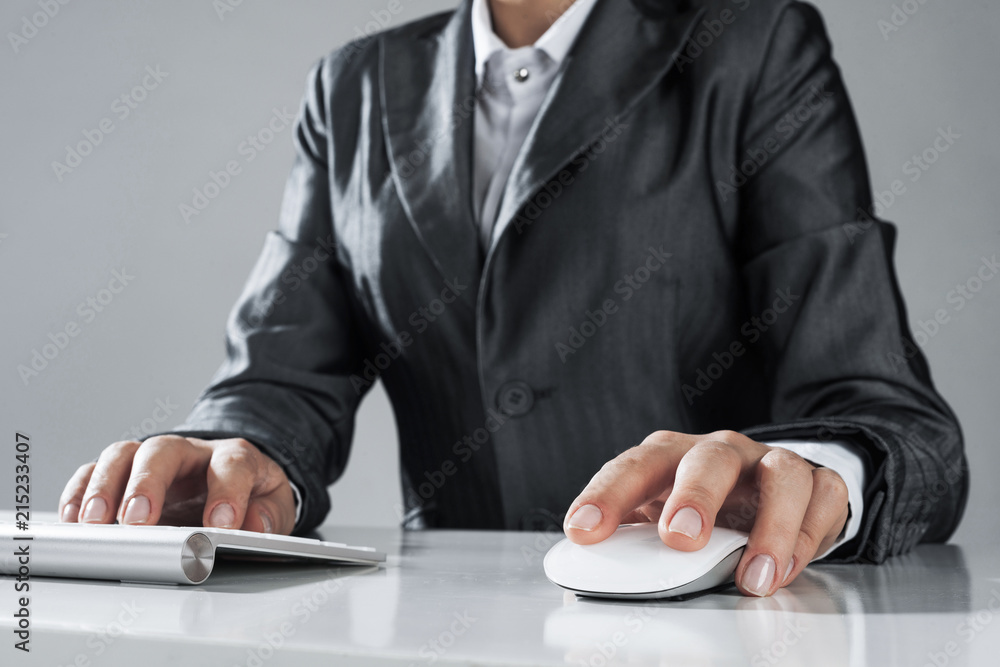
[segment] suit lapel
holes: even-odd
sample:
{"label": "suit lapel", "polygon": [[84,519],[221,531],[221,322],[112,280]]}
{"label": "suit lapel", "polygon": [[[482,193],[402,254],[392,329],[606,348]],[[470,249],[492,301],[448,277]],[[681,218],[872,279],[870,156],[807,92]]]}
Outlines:
{"label": "suit lapel", "polygon": [[457,279],[473,288],[461,293],[460,298],[474,308],[482,263],[482,252],[479,245],[471,193],[475,79],[469,0],[464,0],[443,26],[426,29],[424,33],[413,31],[387,35],[380,44],[380,92],[385,133],[395,182],[403,205],[418,236],[445,280]]}
{"label": "suit lapel", "polygon": [[609,122],[629,109],[668,72],[704,9],[677,9],[685,3],[664,0],[670,15],[655,19],[641,15],[628,0],[600,0],[592,10],[538,114],[515,163],[505,189],[492,246],[496,246],[506,226],[535,193],[565,165],[597,139]]}
{"label": "suit lapel", "polygon": [[[380,95],[383,125],[395,183],[411,224],[443,277],[478,286],[484,267],[472,202],[472,146],[475,105],[474,51],[470,23],[471,0],[464,0],[441,27],[435,26],[385,35],[380,46]],[[669,2],[671,15],[653,20],[639,13],[628,0],[600,0],[592,11],[538,115],[510,174],[496,224],[505,226],[538,189],[562,167],[593,142],[611,120],[627,111],[670,70],[678,53],[704,9],[676,9],[678,3]],[[462,291],[461,299],[474,308],[479,294],[473,289]],[[494,234],[493,248],[502,234]]]}

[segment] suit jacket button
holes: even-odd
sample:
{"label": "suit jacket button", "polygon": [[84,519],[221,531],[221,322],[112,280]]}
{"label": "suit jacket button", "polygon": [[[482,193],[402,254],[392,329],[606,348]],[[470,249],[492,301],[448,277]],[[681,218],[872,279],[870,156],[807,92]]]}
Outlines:
{"label": "suit jacket button", "polygon": [[497,403],[499,411],[512,417],[522,416],[528,413],[532,408],[534,400],[534,395],[530,386],[522,381],[508,381],[501,386],[497,394]]}

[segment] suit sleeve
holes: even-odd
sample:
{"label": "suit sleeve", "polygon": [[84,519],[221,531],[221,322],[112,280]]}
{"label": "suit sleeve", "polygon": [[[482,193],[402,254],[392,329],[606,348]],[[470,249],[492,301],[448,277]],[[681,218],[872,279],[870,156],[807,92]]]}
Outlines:
{"label": "suit sleeve", "polygon": [[[759,342],[770,388],[771,422],[743,430],[756,440],[796,439],[849,440],[865,454],[864,518],[857,536],[834,551],[830,560],[880,562],[923,541],[944,541],[952,534],[962,514],[968,493],[968,474],[960,428],[952,411],[933,387],[926,361],[911,335],[892,262],[896,227],[874,215],[865,158],[856,122],[819,13],[808,3],[790,2],[777,19],[747,102],[740,145],[742,157],[753,156],[759,161],[740,189],[739,258],[751,313],[763,317],[767,330]],[[782,313],[771,305],[779,303],[793,303]]]}
{"label": "suit sleeve", "polygon": [[278,229],[267,234],[262,252],[228,320],[226,333],[227,357],[207,389],[202,393],[184,424],[168,433],[205,438],[241,437],[247,439],[280,464],[301,492],[302,501],[295,533],[304,533],[321,523],[330,508],[326,487],[340,475],[346,464],[357,406],[364,392],[349,381],[352,374],[360,374],[359,336],[343,271],[338,261],[331,209],[327,157],[326,115],[321,62],[310,72],[309,85],[294,127],[295,159],[284,193]]}

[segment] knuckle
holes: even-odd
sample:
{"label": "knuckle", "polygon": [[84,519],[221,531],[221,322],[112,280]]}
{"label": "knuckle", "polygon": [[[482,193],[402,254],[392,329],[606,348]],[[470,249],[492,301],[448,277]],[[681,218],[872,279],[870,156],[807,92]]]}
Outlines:
{"label": "knuckle", "polygon": [[739,453],[733,446],[722,440],[708,440],[697,443],[688,454],[695,453],[700,457],[704,457],[710,460],[715,465],[734,467],[740,467],[742,459]]}
{"label": "knuckle", "polygon": [[733,431],[729,429],[724,429],[720,431],[714,431],[704,436],[705,439],[714,440],[725,443],[734,449],[738,450],[761,445],[757,441],[747,437],[738,431]]}
{"label": "knuckle", "polygon": [[146,455],[164,451],[175,447],[179,444],[186,441],[178,436],[164,435],[154,436],[145,440],[141,444],[135,443]]}
{"label": "knuckle", "polygon": [[738,432],[727,429],[715,431],[704,436],[707,439],[722,442],[732,446],[747,440],[746,436]]}
{"label": "knuckle", "polygon": [[676,488],[671,497],[671,501],[675,502],[677,506],[692,506],[706,511],[710,514],[714,514],[716,507],[721,504],[721,499],[718,498],[716,493],[709,488],[698,482],[687,482],[682,487]]}
{"label": "knuckle", "polygon": [[599,471],[592,479],[581,496],[591,498],[595,505],[607,502],[614,504],[626,497],[638,487],[643,485],[652,468],[648,450],[637,446],[604,463]]}
{"label": "knuckle", "polygon": [[238,438],[233,441],[233,448],[243,453],[247,456],[256,456],[262,452],[252,443],[242,438]]}
{"label": "knuckle", "polygon": [[257,464],[255,468],[255,473],[258,479],[258,483],[265,488],[288,486],[289,495],[291,495],[291,488],[288,484],[288,478],[283,469],[276,463],[268,458],[262,458],[257,460]]}
{"label": "knuckle", "polygon": [[840,506],[848,503],[849,495],[847,485],[839,474],[828,468],[818,468],[813,471],[814,485],[814,493],[819,494]]}
{"label": "knuckle", "polygon": [[771,496],[778,496],[792,488],[803,490],[812,488],[814,479],[811,473],[813,468],[810,464],[793,452],[778,448],[774,448],[762,457],[756,476],[758,486],[763,494]]}
{"label": "knuckle", "polygon": [[796,474],[806,473],[812,469],[811,465],[797,454],[789,450],[781,448],[773,448],[766,453],[762,459],[762,464],[775,471]]}
{"label": "knuckle", "polygon": [[672,444],[676,439],[678,435],[676,432],[665,430],[657,430],[647,436],[637,447],[663,446]]}
{"label": "knuckle", "polygon": [[219,463],[228,466],[246,468],[256,471],[258,462],[257,451],[254,447],[245,441],[234,441],[233,443],[222,446],[217,449],[212,458]]}
{"label": "knuckle", "polygon": [[120,460],[126,458],[131,458],[140,444],[136,441],[131,441],[126,440],[112,443],[105,448],[100,455],[99,462],[104,463],[108,463]]}
{"label": "knuckle", "polygon": [[88,462],[78,467],[71,479],[68,485],[76,484],[78,485],[86,482],[90,475],[96,467],[96,462]]}
{"label": "knuckle", "polygon": [[157,488],[163,486],[162,475],[156,468],[151,468],[143,466],[136,466],[130,471],[127,482],[127,487],[132,491],[139,489]]}
{"label": "knuckle", "polygon": [[635,452],[637,448],[633,448],[606,462],[602,467],[600,476],[604,478],[611,477],[629,476],[640,473],[645,466],[641,453]]}

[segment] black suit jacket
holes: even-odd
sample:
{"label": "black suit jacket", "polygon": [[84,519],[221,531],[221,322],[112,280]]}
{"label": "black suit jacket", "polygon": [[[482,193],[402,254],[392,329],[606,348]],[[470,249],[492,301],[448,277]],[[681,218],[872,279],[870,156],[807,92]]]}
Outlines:
{"label": "black suit jacket", "polygon": [[475,89],[468,0],[452,12],[436,15],[337,49],[313,68],[295,133],[296,154],[277,230],[271,234],[228,325],[228,358],[177,434],[245,437],[280,462],[305,494],[300,533],[320,524],[329,508],[326,490],[347,464],[356,406],[378,374],[390,395],[398,422],[406,526],[521,529],[557,526],[570,502],[605,462],[659,428],[690,433],[735,429],[760,440],[790,437],[849,440],[866,452],[865,520],[860,534],[834,556],[879,561],[922,540],[946,540],[961,516],[967,493],[966,467],[957,419],[933,388],[924,358],[910,336],[892,264],[894,226],[872,216],[870,186],[857,126],[820,17],[809,4],[787,0],[664,2],[655,17],[622,0],[598,2],[546,100],[508,182],[498,219],[510,222],[486,254],[479,248],[470,192]]}

